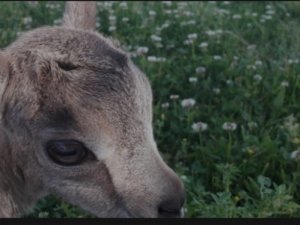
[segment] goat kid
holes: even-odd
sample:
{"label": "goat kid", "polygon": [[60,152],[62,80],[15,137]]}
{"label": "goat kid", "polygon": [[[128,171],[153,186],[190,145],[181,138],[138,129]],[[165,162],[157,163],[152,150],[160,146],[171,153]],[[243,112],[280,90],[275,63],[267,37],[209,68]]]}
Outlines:
{"label": "goat kid", "polygon": [[0,52],[0,217],[17,217],[22,215],[34,206],[38,199],[50,194],[59,196],[72,204],[77,205],[99,217],[180,217],[184,200],[184,188],[179,178],[163,161],[157,149],[152,130],[152,94],[150,85],[146,77],[132,62],[116,41],[104,37],[95,30],[96,2],[66,2],[63,26],[43,27],[24,33],[16,41]]}

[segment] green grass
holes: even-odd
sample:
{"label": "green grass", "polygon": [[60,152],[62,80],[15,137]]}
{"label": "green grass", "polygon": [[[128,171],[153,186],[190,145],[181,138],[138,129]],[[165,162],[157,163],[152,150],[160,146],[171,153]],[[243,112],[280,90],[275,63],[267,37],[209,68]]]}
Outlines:
{"label": "green grass", "polygon": [[[186,3],[174,2],[170,5],[160,2],[128,2],[126,8],[118,3],[99,3],[98,17],[100,24],[98,30],[106,35],[117,38],[128,51],[134,53],[138,47],[143,46],[150,48],[146,54],[133,57],[134,62],[144,71],[151,81],[154,95],[154,128],[156,140],[161,153],[170,166],[182,177],[187,190],[186,217],[300,217],[300,157],[291,157],[300,147],[300,13],[300,4],[291,2],[232,2],[228,4],[221,2],[192,2]],[[18,32],[27,30],[44,25],[51,25],[63,15],[63,2],[56,3],[39,2],[35,7],[25,3],[12,3],[0,2],[0,47],[4,47],[16,39]],[[51,196],[41,200],[33,212],[26,217],[85,217],[90,215]],[[192,124],[200,121],[207,123],[208,129],[196,132],[192,128]],[[189,108],[182,107],[181,101],[188,98],[194,99],[197,103]],[[116,16],[116,31],[110,31],[110,22],[108,17],[112,15]],[[224,130],[222,127],[225,122],[231,122],[237,125],[236,130]],[[164,62],[150,62],[148,56],[165,57]],[[197,34],[197,38],[188,45],[184,44],[189,34]],[[159,44],[150,38],[154,34],[162,38]],[[31,16],[32,22],[26,25],[22,19]],[[196,73],[197,67],[204,67],[206,72]],[[189,77],[197,77],[197,82],[193,83],[189,82]],[[170,95],[179,95],[179,99],[170,99]],[[156,12],[155,16],[148,15],[150,11]],[[51,10],[48,5],[56,5]],[[123,21],[126,16],[128,22]]]}

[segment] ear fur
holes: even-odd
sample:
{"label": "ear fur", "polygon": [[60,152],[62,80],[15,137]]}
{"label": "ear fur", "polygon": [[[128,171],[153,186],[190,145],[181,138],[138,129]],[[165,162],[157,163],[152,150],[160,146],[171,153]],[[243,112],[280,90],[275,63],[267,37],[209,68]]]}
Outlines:
{"label": "ear fur", "polygon": [[0,50],[0,84],[3,81],[4,77],[8,70],[8,61],[6,55],[2,52]]}
{"label": "ear fur", "polygon": [[63,26],[70,28],[77,29],[90,30],[94,30],[96,27],[96,2],[94,1],[68,1],[70,2],[66,2],[65,10],[63,20]]}
{"label": "ear fur", "polygon": [[8,76],[9,68],[8,59],[6,55],[5,53],[4,55],[4,53],[0,51],[0,101],[4,90],[7,76]]}

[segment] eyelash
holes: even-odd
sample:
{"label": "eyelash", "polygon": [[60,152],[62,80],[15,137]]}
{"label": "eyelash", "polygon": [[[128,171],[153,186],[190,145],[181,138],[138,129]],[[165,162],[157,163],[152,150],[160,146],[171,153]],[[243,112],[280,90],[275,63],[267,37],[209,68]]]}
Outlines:
{"label": "eyelash", "polygon": [[49,141],[48,141],[45,147],[47,153],[50,159],[57,164],[64,166],[70,166],[79,165],[83,163],[88,159],[96,159],[96,158],[92,152],[82,143],[78,141],[74,140],[51,140]]}
{"label": "eyelash", "polygon": [[62,62],[58,61],[57,64],[58,62],[58,66],[62,69],[66,71],[69,71],[74,70],[79,68],[79,66],[74,65],[70,63]]}

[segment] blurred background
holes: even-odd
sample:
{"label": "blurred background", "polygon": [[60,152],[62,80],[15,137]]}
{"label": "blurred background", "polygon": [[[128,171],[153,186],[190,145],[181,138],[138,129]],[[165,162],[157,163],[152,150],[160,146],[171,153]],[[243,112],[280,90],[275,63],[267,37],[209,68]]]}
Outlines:
{"label": "blurred background", "polygon": [[[125,50],[130,53],[133,60],[148,77],[152,85],[154,96],[154,131],[158,147],[164,159],[179,175],[184,182],[187,190],[187,201],[185,207],[185,215],[190,218],[207,217],[229,218],[234,217],[299,217],[300,211],[300,63],[300,2],[234,2],[226,1],[194,2],[179,2],[163,1],[161,2],[98,2],[97,30],[105,35],[118,39]],[[65,2],[30,1],[32,2],[0,2],[0,47],[5,48],[24,32],[45,25],[61,25]],[[33,212],[24,217],[93,217],[77,207],[68,204],[55,196],[50,196],[40,200]]]}

